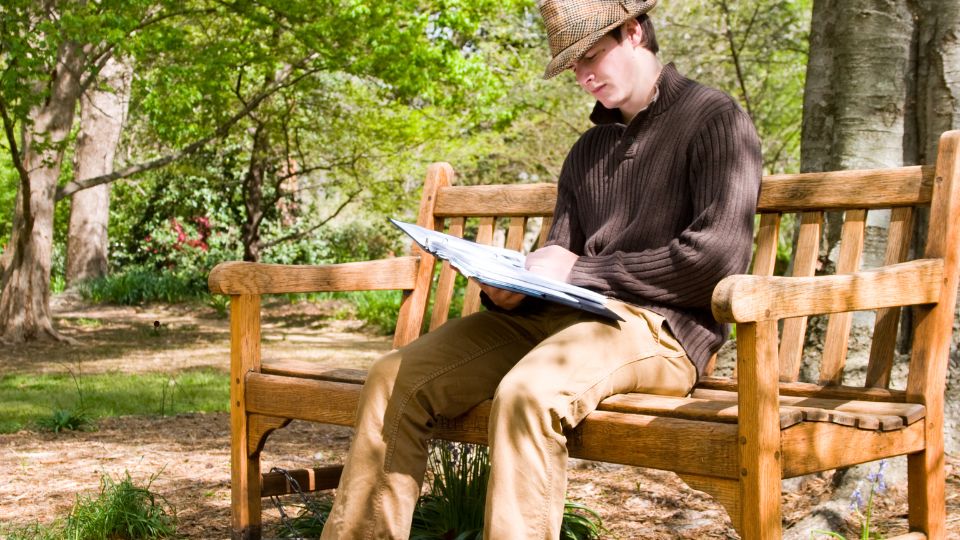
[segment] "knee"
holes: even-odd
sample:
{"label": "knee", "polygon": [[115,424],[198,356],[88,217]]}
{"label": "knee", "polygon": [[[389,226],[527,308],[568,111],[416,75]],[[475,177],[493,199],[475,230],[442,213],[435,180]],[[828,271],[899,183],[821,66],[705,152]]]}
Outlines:
{"label": "knee", "polygon": [[508,374],[498,386],[493,399],[492,415],[504,415],[513,419],[540,417],[544,414],[552,411],[553,398],[533,381],[526,378],[512,377]]}
{"label": "knee", "polygon": [[400,360],[399,354],[393,352],[383,356],[374,362],[368,370],[364,386],[364,393],[374,392],[390,394],[395,386],[399,372]]}

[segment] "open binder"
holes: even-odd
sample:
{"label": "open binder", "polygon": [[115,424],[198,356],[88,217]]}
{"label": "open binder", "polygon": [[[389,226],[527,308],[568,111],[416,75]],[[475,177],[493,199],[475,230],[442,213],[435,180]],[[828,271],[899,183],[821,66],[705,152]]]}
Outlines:
{"label": "open binder", "polygon": [[412,224],[390,219],[392,223],[408,235],[423,249],[439,258],[447,261],[466,277],[475,279],[481,283],[577,308],[615,320],[624,320],[605,305],[607,298],[599,293],[587,289],[544,277],[526,270],[524,266],[525,256],[516,251],[484,245]]}

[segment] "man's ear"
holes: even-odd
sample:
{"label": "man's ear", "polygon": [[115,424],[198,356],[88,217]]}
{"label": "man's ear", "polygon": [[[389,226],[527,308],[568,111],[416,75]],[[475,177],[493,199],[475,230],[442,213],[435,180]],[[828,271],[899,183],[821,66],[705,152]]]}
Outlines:
{"label": "man's ear", "polygon": [[641,46],[643,42],[643,32],[642,27],[636,18],[631,18],[621,27],[622,39],[630,42],[635,47]]}

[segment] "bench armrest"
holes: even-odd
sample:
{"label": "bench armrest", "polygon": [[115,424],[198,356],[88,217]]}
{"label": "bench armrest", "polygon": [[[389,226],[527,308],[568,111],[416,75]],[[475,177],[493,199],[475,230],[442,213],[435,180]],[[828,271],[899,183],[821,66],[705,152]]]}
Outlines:
{"label": "bench armrest", "polygon": [[227,262],[219,264],[212,270],[208,278],[210,293],[234,295],[319,292],[326,291],[395,290],[414,289],[420,259],[417,255],[351,263],[323,265],[287,265],[244,262]]}
{"label": "bench armrest", "polygon": [[922,259],[849,274],[808,277],[790,277],[737,275],[725,277],[715,288],[712,300],[712,310],[715,318],[722,322],[755,322],[829,313],[877,309],[886,307],[933,303],[938,302],[943,281],[943,259]]}

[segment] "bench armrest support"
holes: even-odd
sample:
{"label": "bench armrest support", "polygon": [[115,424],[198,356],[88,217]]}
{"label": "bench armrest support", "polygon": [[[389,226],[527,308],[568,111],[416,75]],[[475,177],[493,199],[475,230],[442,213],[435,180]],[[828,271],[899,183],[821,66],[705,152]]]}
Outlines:
{"label": "bench armrest support", "polygon": [[887,307],[934,303],[938,301],[943,283],[943,259],[922,259],[849,274],[808,277],[791,277],[736,275],[725,278],[718,284],[713,293],[712,308],[715,318],[722,322],[755,322],[829,313],[877,309]]}
{"label": "bench armrest support", "polygon": [[394,290],[414,289],[420,259],[417,255],[386,259],[351,263],[323,265],[287,265],[244,262],[227,262],[219,264],[212,270],[208,278],[210,293],[234,295],[319,292],[327,291]]}

